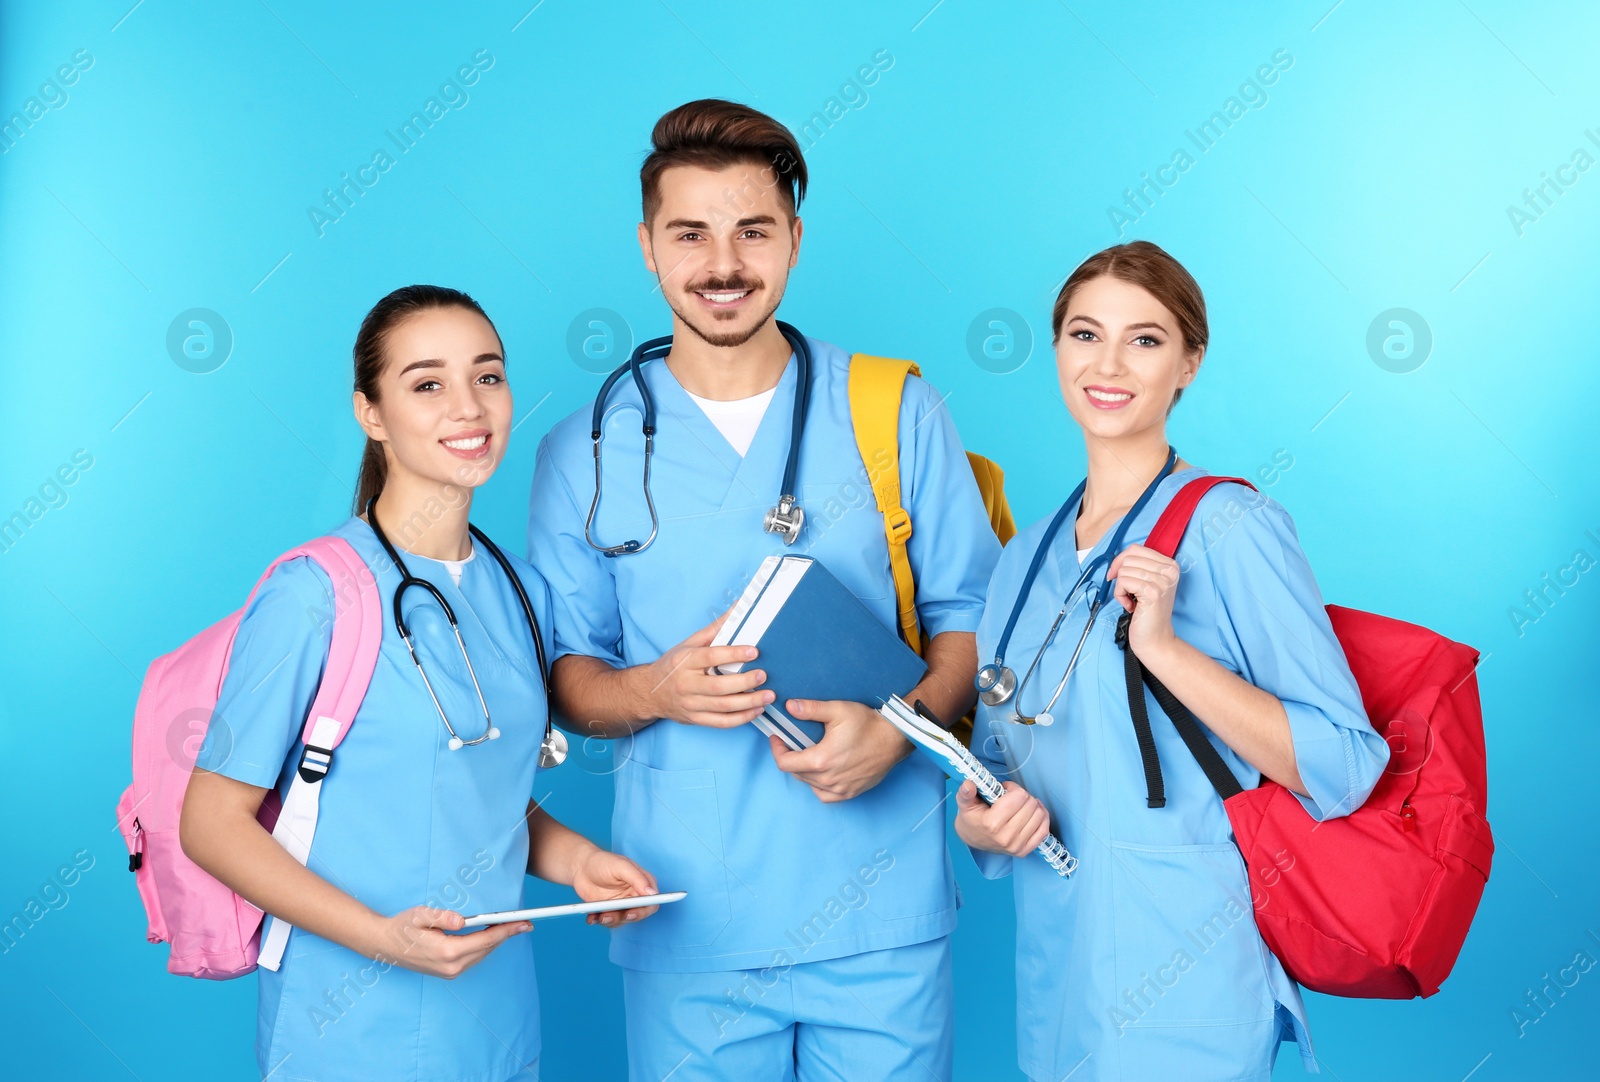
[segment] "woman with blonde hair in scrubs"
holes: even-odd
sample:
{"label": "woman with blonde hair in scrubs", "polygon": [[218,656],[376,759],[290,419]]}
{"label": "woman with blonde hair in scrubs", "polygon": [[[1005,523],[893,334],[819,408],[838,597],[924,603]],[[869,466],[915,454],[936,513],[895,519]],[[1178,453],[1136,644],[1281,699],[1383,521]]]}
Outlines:
{"label": "woman with blonde hair in scrubs", "polygon": [[[384,297],[365,318],[355,346],[355,416],[368,436],[354,515],[332,532],[352,545],[375,575],[385,619],[372,683],[325,779],[308,865],[300,865],[255,819],[268,790],[286,792],[299,758],[299,736],[328,657],[335,597],[320,565],[301,557],[272,572],[241,618],[220,697],[185,799],[180,839],[191,859],[262,910],[293,925],[279,969],[259,971],[258,1066],[275,1080],[537,1080],[540,1049],[538,998],[528,922],[505,923],[462,934],[464,915],[521,908],[525,873],[572,886],[585,901],[652,894],[655,880],[630,859],[607,852],[562,825],[531,800],[548,710],[530,626],[506,570],[468,534],[472,496],[502,461],[514,419],[503,346],[489,318],[467,294],[435,286],[410,286]],[[390,615],[402,574],[374,530],[387,536],[410,573],[435,585],[457,617],[465,658],[438,602],[424,589],[406,589],[402,605],[421,667],[414,663]],[[532,565],[507,556],[534,608],[546,652],[552,649],[549,590]],[[653,907],[590,916],[590,922],[616,926],[650,915]]]}
{"label": "woman with blonde hair in scrubs", "polygon": [[[1173,560],[1141,544],[1178,489],[1206,472],[1176,456],[1168,444],[1167,415],[1199,373],[1209,339],[1204,299],[1192,276],[1163,249],[1142,240],[1104,250],[1081,264],[1061,288],[1051,316],[1061,393],[1086,442],[1087,479],[1072,499],[1027,591],[1003,657],[1017,675],[1037,667],[1005,703],[981,706],[973,746],[1008,783],[1005,797],[988,807],[966,782],[958,793],[957,829],[987,877],[1013,876],[1017,918],[1019,1064],[1030,1079],[1267,1080],[1281,1041],[1294,1040],[1314,1071],[1302,995],[1257,932],[1246,874],[1223,804],[1174,728],[1154,705],[1149,711],[1167,791],[1164,807],[1148,807],[1145,773],[1128,705],[1122,650],[1113,639],[1120,616],[1129,611],[1128,645],[1152,674],[1195,714],[1242,786],[1269,778],[1291,789],[1318,820],[1346,814],[1361,805],[1387,763],[1388,749],[1370,724],[1290,517],[1281,505],[1237,484],[1219,484],[1203,497]],[[980,659],[992,659],[1051,520],[1046,518],[1010,541],[990,583],[978,641]],[[1052,829],[1081,861],[1075,874],[1063,879],[1032,851]],[[1091,619],[1092,592],[1103,584],[1105,603]],[[1069,611],[1052,638],[1051,625],[1064,606]],[[1057,690],[1081,641],[1076,667]]]}

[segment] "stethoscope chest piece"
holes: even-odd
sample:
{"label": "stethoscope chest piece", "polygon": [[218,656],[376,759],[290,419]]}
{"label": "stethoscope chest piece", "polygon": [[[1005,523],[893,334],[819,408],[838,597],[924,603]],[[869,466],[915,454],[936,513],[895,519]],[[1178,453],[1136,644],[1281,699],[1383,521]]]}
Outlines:
{"label": "stethoscope chest piece", "polygon": [[976,683],[980,699],[984,705],[993,707],[1002,705],[1008,701],[1015,692],[1017,680],[1015,672],[1008,666],[990,663],[983,666],[978,672]]}
{"label": "stethoscope chest piece", "polygon": [[795,496],[784,494],[778,504],[766,512],[763,525],[766,532],[779,534],[786,545],[793,544],[797,539],[804,523],[805,515],[803,508],[796,503]]}
{"label": "stethoscope chest piece", "polygon": [[569,745],[565,734],[558,729],[549,728],[542,741],[539,756],[539,768],[548,769],[561,765],[568,757]]}

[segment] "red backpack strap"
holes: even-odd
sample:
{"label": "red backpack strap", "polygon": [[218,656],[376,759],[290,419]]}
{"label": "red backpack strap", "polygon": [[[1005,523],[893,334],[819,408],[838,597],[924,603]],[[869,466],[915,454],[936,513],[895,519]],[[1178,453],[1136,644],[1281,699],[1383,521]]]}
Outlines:
{"label": "red backpack strap", "polygon": [[1246,480],[1235,477],[1205,476],[1188,482],[1172,499],[1162,513],[1145,542],[1145,546],[1172,558],[1201,499],[1212,488],[1221,483],[1237,483],[1256,491],[1255,486]]}
{"label": "red backpack strap", "polygon": [[[1126,693],[1147,787],[1147,807],[1164,808],[1166,801],[1160,762],[1148,716],[1145,695],[1147,686],[1169,718],[1214,789],[1224,801],[1243,789],[1192,715],[1160,681],[1145,668],[1128,645],[1127,633],[1132,614],[1124,611],[1117,625],[1115,641],[1124,651]],[[1202,497],[1219,483],[1237,483],[1255,490],[1255,486],[1240,478],[1208,476],[1189,481],[1168,503],[1144,542],[1145,546],[1172,559]]]}

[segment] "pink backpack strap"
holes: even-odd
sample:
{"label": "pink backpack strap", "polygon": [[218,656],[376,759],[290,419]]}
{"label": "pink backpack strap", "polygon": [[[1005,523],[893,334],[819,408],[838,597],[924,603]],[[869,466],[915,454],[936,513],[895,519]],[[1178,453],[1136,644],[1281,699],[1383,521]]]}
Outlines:
{"label": "pink backpack strap", "polygon": [[[333,630],[329,654],[320,685],[303,730],[301,757],[272,834],[299,863],[306,864],[315,833],[322,781],[331,767],[334,749],[342,742],[356,715],[374,672],[382,638],[382,605],[374,573],[349,543],[337,537],[320,537],[283,554],[268,568],[261,582],[283,561],[303,556],[314,560],[327,572],[333,586]],[[259,965],[270,970],[279,969],[291,928],[288,923],[270,916],[260,939]]]}
{"label": "pink backpack strap", "polygon": [[339,537],[318,537],[281,555],[266,569],[250,595],[251,600],[275,568],[292,558],[307,557],[320,564],[332,583],[334,603],[332,641],[321,685],[307,718],[301,741],[312,751],[302,760],[301,769],[325,774],[332,752],[344,738],[363,699],[375,667],[382,637],[382,607],[374,574],[350,544]]}

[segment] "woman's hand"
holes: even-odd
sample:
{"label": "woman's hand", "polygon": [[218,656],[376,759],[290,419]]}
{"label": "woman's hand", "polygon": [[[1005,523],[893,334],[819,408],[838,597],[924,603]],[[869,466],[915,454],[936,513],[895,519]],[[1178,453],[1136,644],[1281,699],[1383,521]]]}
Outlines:
{"label": "woman's hand", "polygon": [[957,793],[958,812],[955,822],[956,833],[965,843],[974,848],[1021,857],[1035,850],[1049,833],[1049,815],[1042,803],[1014,782],[1003,782],[1004,795],[991,806],[979,797],[975,784],[969,780],[962,783]]}
{"label": "woman's hand", "polygon": [[507,939],[532,929],[531,922],[522,921],[492,926],[463,935],[446,934],[462,927],[464,918],[456,911],[416,905],[388,918],[379,918],[365,954],[379,961],[432,976],[453,979],[480,961]]}
{"label": "woman's hand", "polygon": [[1107,572],[1107,579],[1115,581],[1114,597],[1132,614],[1128,634],[1130,648],[1143,660],[1171,644],[1176,638],[1172,625],[1173,604],[1180,575],[1176,561],[1142,545],[1134,544],[1127,547],[1113,560]]}
{"label": "woman's hand", "polygon": [[[579,897],[586,901],[597,901],[659,893],[655,878],[627,857],[596,847],[583,860],[578,868],[572,884]],[[659,906],[653,905],[587,915],[586,923],[614,926],[643,919],[655,913]]]}

